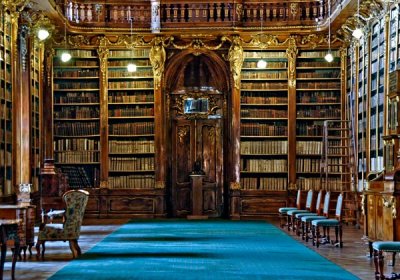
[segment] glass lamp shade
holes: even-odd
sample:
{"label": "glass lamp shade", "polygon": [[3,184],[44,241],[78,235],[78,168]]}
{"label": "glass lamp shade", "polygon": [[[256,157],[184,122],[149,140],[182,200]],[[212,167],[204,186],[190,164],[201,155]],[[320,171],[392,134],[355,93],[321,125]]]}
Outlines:
{"label": "glass lamp shade", "polygon": [[42,28],[38,30],[37,35],[39,40],[42,41],[48,38],[50,34],[48,31],[48,30]]}
{"label": "glass lamp shade", "polygon": [[71,54],[67,52],[63,52],[61,55],[61,59],[63,62],[67,62],[72,58]]}
{"label": "glass lamp shade", "polygon": [[257,64],[257,68],[262,68],[260,69],[265,68],[266,68],[267,64],[268,63],[264,60],[262,59],[258,61]]}
{"label": "glass lamp shade", "polygon": [[325,56],[325,60],[330,63],[331,62],[333,61],[333,56],[331,52],[329,51]]}
{"label": "glass lamp shade", "polygon": [[137,68],[137,66],[133,63],[129,63],[127,66],[127,71],[130,72],[136,72]]}
{"label": "glass lamp shade", "polygon": [[352,36],[356,38],[356,39],[360,39],[363,35],[363,33],[361,29],[359,28],[357,28],[353,31]]}

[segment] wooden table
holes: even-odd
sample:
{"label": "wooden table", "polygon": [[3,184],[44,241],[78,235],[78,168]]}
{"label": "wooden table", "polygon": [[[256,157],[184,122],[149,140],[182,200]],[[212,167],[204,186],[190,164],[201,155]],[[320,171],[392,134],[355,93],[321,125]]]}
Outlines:
{"label": "wooden table", "polygon": [[14,241],[14,251],[12,257],[12,271],[11,273],[12,279],[15,279],[15,268],[19,250],[20,241],[18,232],[21,221],[20,219],[0,219],[0,242],[1,246],[0,275],[0,280],[4,279],[3,278],[4,265],[6,256],[7,248],[7,241],[12,240]]}

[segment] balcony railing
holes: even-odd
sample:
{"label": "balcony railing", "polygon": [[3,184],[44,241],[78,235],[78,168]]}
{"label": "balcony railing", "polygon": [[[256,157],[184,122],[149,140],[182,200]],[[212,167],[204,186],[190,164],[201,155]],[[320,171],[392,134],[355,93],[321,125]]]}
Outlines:
{"label": "balcony railing", "polygon": [[[324,21],[327,16],[327,0],[311,1],[298,0],[292,1],[239,1],[235,2],[229,1],[220,1],[216,2],[206,1],[191,1],[173,0],[158,2],[160,1],[135,1],[130,2],[118,0],[112,1],[98,1],[66,0],[58,4],[65,16],[72,24],[80,26],[112,27],[129,28],[132,20],[133,28],[152,29],[177,29],[227,27],[256,28],[274,28],[278,26],[315,26],[316,21]],[[343,0],[331,0],[332,11],[341,5]]]}

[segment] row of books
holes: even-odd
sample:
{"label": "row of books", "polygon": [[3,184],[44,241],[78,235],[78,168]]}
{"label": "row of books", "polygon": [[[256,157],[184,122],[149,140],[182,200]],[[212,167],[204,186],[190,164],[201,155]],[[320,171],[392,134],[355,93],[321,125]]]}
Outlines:
{"label": "row of books", "polygon": [[100,156],[99,151],[79,151],[73,150],[75,151],[56,151],[55,154],[55,161],[58,163],[84,163],[95,162],[99,162]]}
{"label": "row of books", "polygon": [[139,140],[135,141],[127,140],[123,140],[119,141],[115,140],[110,140],[109,143],[109,153],[153,153],[155,152],[154,145],[154,141],[152,140]]}
{"label": "row of books", "polygon": [[109,157],[109,167],[111,171],[147,171],[154,170],[154,157]]}
{"label": "row of books", "polygon": [[59,67],[98,67],[99,65],[97,60],[81,60],[71,59],[70,61],[66,62],[62,62],[61,60],[57,59],[55,59],[53,63],[53,64],[56,68]]}
{"label": "row of books", "polygon": [[108,73],[108,77],[111,78],[120,78],[139,77],[153,77],[153,71],[151,70],[138,70],[134,72],[129,72],[125,69],[123,70],[109,70]]}
{"label": "row of books", "polygon": [[100,114],[99,108],[97,107],[89,107],[75,106],[71,106],[69,107],[62,107],[61,109],[57,110],[54,111],[54,118],[67,118],[71,119],[90,118],[99,118]]}
{"label": "row of books", "polygon": [[54,90],[76,89],[98,89],[99,87],[99,83],[97,82],[84,82],[86,83],[80,82],[71,82],[67,83],[55,83],[53,84]]}
{"label": "row of books", "polygon": [[0,150],[0,167],[10,166],[12,163],[12,152],[7,150],[1,149]]}
{"label": "row of books", "polygon": [[296,153],[299,155],[315,155],[322,154],[323,149],[323,145],[322,141],[297,141],[296,144]]}
{"label": "row of books", "polygon": [[[327,51],[301,51],[299,57],[297,58],[324,58],[327,53]],[[340,57],[340,51],[336,50],[331,51],[331,52],[334,57]]]}
{"label": "row of books", "polygon": [[286,83],[280,82],[265,82],[259,83],[249,82],[251,83],[242,82],[241,86],[242,90],[248,90],[250,89],[255,90],[259,90],[274,89],[283,90],[288,89],[288,85],[286,81]]}
{"label": "row of books", "polygon": [[312,81],[309,82],[297,82],[297,89],[340,89],[341,87],[341,82],[337,82],[329,81],[323,82],[319,81],[319,82]]}
{"label": "row of books", "polygon": [[328,158],[327,167],[327,172],[330,173],[336,173],[349,172],[348,167],[344,165],[347,163],[341,158]]}
{"label": "row of books", "polygon": [[240,128],[242,137],[243,136],[287,136],[288,134],[287,124],[283,123],[276,123],[276,122],[272,124],[260,123],[242,123]]}
{"label": "row of books", "polygon": [[319,118],[340,118],[341,113],[341,109],[337,107],[331,106],[323,106],[317,105],[319,106],[311,107],[313,108],[299,109],[297,111],[297,117],[302,117],[302,118],[306,117]]}
{"label": "row of books", "polygon": [[255,51],[249,52],[251,51],[246,51],[242,54],[244,54],[244,58],[285,58],[286,60],[287,56],[285,51],[275,51],[263,52]]}
{"label": "row of books", "polygon": [[0,119],[3,120],[4,120],[4,117],[7,120],[12,120],[12,112],[11,103],[7,104],[1,104],[0,102]]}
{"label": "row of books", "polygon": [[130,92],[125,92],[119,91],[121,92],[115,92],[109,93],[108,100],[108,102],[112,103],[117,102],[128,102],[126,103],[133,102],[154,102],[154,96],[152,93],[146,92],[140,92],[140,91],[133,94]]}
{"label": "row of books", "polygon": [[263,109],[257,108],[259,109],[241,109],[240,112],[241,118],[287,118],[288,114],[287,110],[271,109]]}
{"label": "row of books", "polygon": [[250,155],[254,154],[258,154],[262,155],[265,154],[284,155],[288,153],[288,147],[287,143],[289,143],[285,140],[277,140],[275,141],[241,141],[240,146],[240,153],[243,154],[250,154]]}
{"label": "row of books", "polygon": [[88,69],[70,70],[62,69],[58,69],[53,72],[53,77],[60,78],[69,78],[88,77],[99,77],[99,71],[96,69]]}
{"label": "row of books", "polygon": [[314,178],[298,177],[296,180],[296,187],[302,190],[319,190],[321,187],[321,179],[319,178]]}
{"label": "row of books", "polygon": [[244,79],[287,79],[287,72],[285,71],[264,72],[256,71],[258,72],[250,72],[246,71],[241,73],[241,78]]}
{"label": "row of books", "polygon": [[321,160],[319,159],[301,158],[297,158],[296,161],[296,172],[303,173],[320,173],[321,169]]}
{"label": "row of books", "polygon": [[149,134],[153,134],[154,132],[154,123],[152,122],[141,122],[139,123],[125,123],[109,124],[109,133],[113,135],[132,135]]}
{"label": "row of books", "polygon": [[[108,60],[107,63],[109,67],[126,67],[127,65],[127,60]],[[150,62],[148,59],[144,59],[138,60],[136,58],[134,64],[135,62],[136,66],[142,67],[140,66],[151,66]]]}
{"label": "row of books", "polygon": [[122,117],[141,116],[154,116],[154,109],[153,107],[149,108],[136,106],[137,107],[127,107],[115,109],[110,109],[109,111],[109,115],[112,117]]}
{"label": "row of books", "polygon": [[100,175],[99,168],[94,168],[88,175],[88,172],[84,167],[80,166],[61,166],[60,168],[62,172],[66,175],[69,187],[72,189],[89,188],[98,187],[99,185],[100,180],[99,179]]}
{"label": "row of books", "polygon": [[287,188],[287,178],[266,178],[262,177],[258,178],[249,177],[241,177],[240,181],[241,189],[248,190],[259,190],[280,191],[285,191]]}
{"label": "row of books", "polygon": [[297,95],[296,102],[299,103],[339,103],[340,101],[340,94],[336,91],[325,91],[321,92],[301,92],[303,93]]}
{"label": "row of books", "polygon": [[62,104],[67,103],[99,103],[99,94],[94,92],[67,92],[65,93],[60,94],[62,93],[55,94],[54,99],[54,101],[57,105],[57,103]]}
{"label": "row of books", "polygon": [[123,58],[130,57],[128,58],[139,57],[149,57],[149,49],[135,49],[131,50],[109,50],[109,57],[112,58]]}
{"label": "row of books", "polygon": [[[83,57],[92,57],[97,56],[97,54],[95,50],[91,50],[75,49],[69,49],[67,50],[71,55],[72,56],[76,58]],[[57,50],[56,51],[56,56],[61,56],[66,50],[59,49]]]}
{"label": "row of books", "polygon": [[117,81],[109,82],[108,83],[108,88],[111,89],[122,89],[141,88],[149,88],[147,89],[153,88],[153,82],[152,80],[150,81],[121,81],[115,82]]}
{"label": "row of books", "polygon": [[313,60],[315,61],[297,61],[297,67],[307,67],[311,68],[320,67],[325,67],[329,68],[336,67],[340,67],[340,61],[335,62],[329,62],[317,60]]}
{"label": "row of books", "polygon": [[322,136],[323,134],[323,126],[322,124],[318,124],[312,123],[314,124],[302,123],[297,123],[296,128],[296,134],[299,136]]}
{"label": "row of books", "polygon": [[84,121],[86,122],[55,122],[54,125],[54,134],[57,136],[78,136],[95,135],[99,134],[99,122],[88,122]]}
{"label": "row of books", "polygon": [[82,151],[100,150],[100,143],[99,141],[95,139],[83,138],[65,138],[63,139],[58,139],[54,141],[54,150],[59,151]]}
{"label": "row of books", "polygon": [[11,83],[11,68],[5,67],[7,68],[2,68],[0,64],[0,78],[1,80],[5,80],[6,82]]}
{"label": "row of books", "polygon": [[113,189],[153,189],[155,185],[155,179],[154,175],[129,175],[127,176],[109,176],[108,181],[108,188]]}
{"label": "row of books", "polygon": [[287,160],[285,159],[241,159],[241,171],[254,172],[287,172]]}
{"label": "row of books", "polygon": [[287,96],[261,96],[253,92],[243,92],[242,90],[241,103],[244,104],[287,104],[288,100]]}
{"label": "row of books", "polygon": [[[288,63],[285,61],[266,61],[266,68],[271,68],[282,69],[286,70]],[[257,68],[257,61],[244,61],[242,67],[243,68]]]}
{"label": "row of books", "polygon": [[334,70],[336,71],[324,71],[306,72],[297,72],[296,75],[297,78],[335,78],[339,79],[341,74],[339,70]]}

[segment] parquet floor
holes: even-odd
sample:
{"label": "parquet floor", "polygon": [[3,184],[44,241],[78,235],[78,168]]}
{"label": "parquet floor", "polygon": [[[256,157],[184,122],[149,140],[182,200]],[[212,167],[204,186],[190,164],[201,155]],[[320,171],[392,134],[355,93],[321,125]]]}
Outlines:
{"label": "parquet floor", "polygon": [[[288,234],[337,264],[348,270],[361,279],[374,279],[374,267],[373,260],[369,258],[369,253],[366,242],[362,240],[363,234],[363,229],[358,229],[354,226],[344,226],[344,232],[343,236],[344,244],[343,248],[337,248],[330,245],[323,245],[318,249],[312,246],[311,242],[305,244],[300,238],[289,232]],[[35,256],[36,251],[33,247],[33,256],[24,261],[18,261],[16,271],[16,279],[24,280],[31,279],[37,280],[46,279],[69,262],[71,258],[68,242],[48,242],[46,245],[45,261],[38,261]],[[127,221],[123,220],[96,220],[94,221],[86,221],[81,231],[81,236],[79,243],[84,253],[110,233]],[[5,265],[4,279],[10,279],[10,253],[8,253]],[[400,272],[400,256],[398,264],[395,268]],[[392,268],[389,266],[384,267],[390,272]]]}

